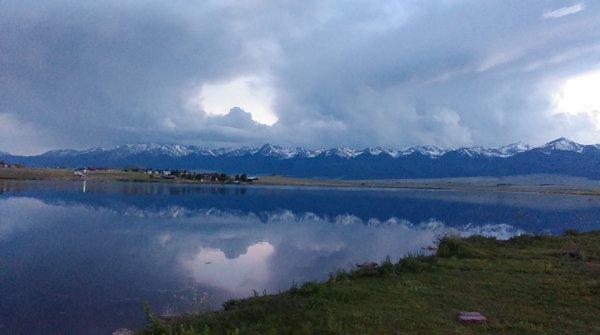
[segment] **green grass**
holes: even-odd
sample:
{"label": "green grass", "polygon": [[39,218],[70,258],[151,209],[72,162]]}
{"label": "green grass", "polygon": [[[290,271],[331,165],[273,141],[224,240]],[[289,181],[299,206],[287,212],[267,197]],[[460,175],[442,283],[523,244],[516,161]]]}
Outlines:
{"label": "green grass", "polygon": [[[107,182],[111,181],[124,182],[150,182],[173,183],[200,183],[200,181],[184,178],[165,179],[160,175],[153,174],[137,171],[127,171],[119,169],[88,171],[84,173],[84,178],[74,175],[75,169],[34,168],[23,167],[21,168],[0,168],[0,180],[4,179],[11,180],[55,180],[98,181]],[[223,182],[208,182],[206,183],[217,184]]]}
{"label": "green grass", "polygon": [[21,180],[25,179],[34,180],[63,180],[74,179],[74,170],[64,169],[56,169],[34,168],[0,168],[0,179],[12,179]]}
{"label": "green grass", "polygon": [[0,168],[0,180],[4,179],[19,180],[72,180],[81,181],[85,180],[92,181],[111,181],[134,182],[156,182],[171,183],[175,182],[190,183],[196,182],[191,180],[176,178],[178,179],[165,179],[158,175],[154,175],[142,172],[125,171],[120,169],[89,171],[85,171],[85,177],[79,177],[74,175],[75,169],[32,168],[23,167],[25,168]]}
{"label": "green grass", "polygon": [[[600,232],[580,234],[572,231],[560,236],[523,236],[504,241],[481,237],[462,238],[450,237],[441,240],[436,256],[411,255],[394,264],[387,259],[377,272],[338,272],[322,283],[307,283],[277,295],[260,296],[227,302],[221,311],[185,316],[166,322],[150,314],[149,326],[139,334],[600,334]],[[456,313],[460,310],[472,310],[485,313],[489,323],[481,325],[467,325],[457,322]]]}

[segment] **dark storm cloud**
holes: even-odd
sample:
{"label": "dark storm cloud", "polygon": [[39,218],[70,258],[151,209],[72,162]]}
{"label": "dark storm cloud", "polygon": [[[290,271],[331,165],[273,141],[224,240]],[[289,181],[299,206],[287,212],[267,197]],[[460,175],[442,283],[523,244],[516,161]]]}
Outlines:
{"label": "dark storm cloud", "polygon": [[[175,118],[183,112],[183,90],[196,83],[235,76],[249,69],[257,70],[256,60],[244,54],[243,37],[217,20],[222,8],[196,8],[194,15],[187,14],[183,4],[165,6],[156,4],[105,4],[66,3],[5,5],[2,15],[0,32],[5,41],[2,48],[1,110],[17,122],[23,122],[50,133],[55,145],[70,146],[76,145],[111,144],[115,142],[136,142],[138,136],[151,139],[153,132],[160,133],[167,117]],[[197,110],[186,117],[200,120],[206,117],[201,110]]]}
{"label": "dark storm cloud", "polygon": [[[0,8],[0,151],[33,152],[58,147],[79,147],[138,142],[177,142],[205,145],[245,145],[266,142],[315,146],[348,145],[354,146],[381,145],[400,147],[417,144],[435,144],[445,146],[477,144],[494,145],[520,140],[537,143],[562,135],[585,141],[600,140],[596,126],[588,114],[566,115],[553,112],[552,97],[566,78],[600,68],[600,20],[598,7],[593,3],[554,1],[541,2],[448,0],[427,2],[407,1],[396,2],[322,1],[283,2],[277,1],[236,2],[78,1],[3,1]],[[264,78],[273,93],[272,110],[280,120],[271,127],[256,123],[257,112],[239,105],[253,116],[236,109],[228,117],[205,114],[201,106],[190,104],[204,84],[232,81],[242,77]]]}

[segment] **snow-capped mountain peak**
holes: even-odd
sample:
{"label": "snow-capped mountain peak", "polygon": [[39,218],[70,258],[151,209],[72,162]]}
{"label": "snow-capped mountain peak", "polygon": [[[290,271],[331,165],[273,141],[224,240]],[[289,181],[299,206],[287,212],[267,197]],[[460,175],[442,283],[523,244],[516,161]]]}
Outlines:
{"label": "snow-capped mountain peak", "polygon": [[419,153],[422,155],[427,156],[431,158],[436,158],[446,153],[448,151],[435,146],[424,145],[426,146],[422,146],[412,147],[403,151],[399,153],[399,155],[404,156],[409,155],[415,153]]}
{"label": "snow-capped mountain peak", "polygon": [[108,150],[109,151],[114,154],[121,155],[125,156],[134,154],[149,153],[167,155],[175,157],[183,157],[188,155],[194,152],[198,149],[192,146],[187,146],[176,144],[162,144],[150,143],[148,144],[133,144],[121,145]]}
{"label": "snow-capped mountain peak", "polygon": [[317,156],[321,155],[327,150],[322,148],[312,150],[308,150],[303,148],[296,148],[298,149],[298,153],[297,157],[308,158],[313,158]]}
{"label": "snow-capped mountain peak", "polygon": [[334,148],[326,150],[322,153],[326,156],[337,156],[343,158],[353,158],[357,156],[363,152],[361,151],[344,147],[340,147],[342,148]]}
{"label": "snow-capped mountain peak", "polygon": [[579,153],[583,151],[584,146],[580,144],[568,139],[564,137],[562,137],[547,143],[537,148],[535,148],[545,153],[549,153],[554,150],[561,151],[571,151]]}
{"label": "snow-capped mountain peak", "polygon": [[366,149],[362,152],[367,152],[372,155],[375,156],[377,156],[383,153],[384,153],[384,149],[378,146],[379,147],[369,148]]}
{"label": "snow-capped mountain peak", "polygon": [[478,146],[475,147],[468,147],[460,148],[455,151],[459,153],[460,154],[465,155],[471,157],[481,155],[485,155],[489,151],[488,150],[482,147]]}
{"label": "snow-capped mountain peak", "polygon": [[470,156],[475,156],[480,155],[488,157],[497,157],[504,158],[512,156],[516,154],[530,150],[530,146],[521,142],[511,144],[507,145],[496,148],[487,148],[479,146],[467,148],[462,148],[458,150],[466,154]]}
{"label": "snow-capped mountain peak", "polygon": [[511,144],[503,146],[502,146],[496,149],[500,157],[508,157],[518,153],[524,152],[530,150],[531,148],[529,145],[522,142],[518,142]]}
{"label": "snow-capped mountain peak", "polygon": [[255,153],[264,156],[269,156],[278,155],[281,151],[282,148],[274,146],[268,143],[258,149]]}
{"label": "snow-capped mountain peak", "polygon": [[304,151],[304,149],[300,148],[284,147],[274,146],[268,143],[264,145],[254,153],[263,156],[275,157],[281,159],[289,159],[299,155],[299,153]]}

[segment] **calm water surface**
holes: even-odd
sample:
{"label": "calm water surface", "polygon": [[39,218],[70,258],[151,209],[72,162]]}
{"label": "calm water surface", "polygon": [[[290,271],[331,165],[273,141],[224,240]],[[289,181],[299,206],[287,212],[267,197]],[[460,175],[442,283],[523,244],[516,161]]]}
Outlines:
{"label": "calm water surface", "polygon": [[593,197],[510,193],[274,187],[207,186],[134,183],[45,182],[0,181],[0,334],[108,334],[118,327],[140,328],[145,320],[139,302],[147,300],[156,311],[165,315],[217,308],[227,299],[252,295],[253,291],[273,293],[304,281],[325,279],[329,273],[365,260],[380,260],[389,254],[394,260],[409,252],[421,252],[439,236],[450,231],[464,235],[481,234],[505,238],[525,232],[557,234],[571,227],[583,231],[600,228],[600,198]]}

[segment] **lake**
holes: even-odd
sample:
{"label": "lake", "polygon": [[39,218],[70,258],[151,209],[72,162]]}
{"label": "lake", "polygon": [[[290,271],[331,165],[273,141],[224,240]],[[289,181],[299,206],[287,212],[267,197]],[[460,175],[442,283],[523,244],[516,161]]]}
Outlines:
{"label": "lake", "polygon": [[358,262],[384,259],[388,254],[394,261],[408,253],[425,253],[437,238],[450,232],[463,235],[482,234],[504,239],[523,233],[559,234],[567,229],[589,230],[600,229],[600,197],[511,193],[305,187],[223,186],[180,184],[22,181],[0,181],[0,334],[106,334],[117,328],[138,328],[145,323],[140,302],[147,301],[158,314],[166,315],[217,308],[228,299],[281,291],[308,280],[322,280],[338,269],[350,269]]}

